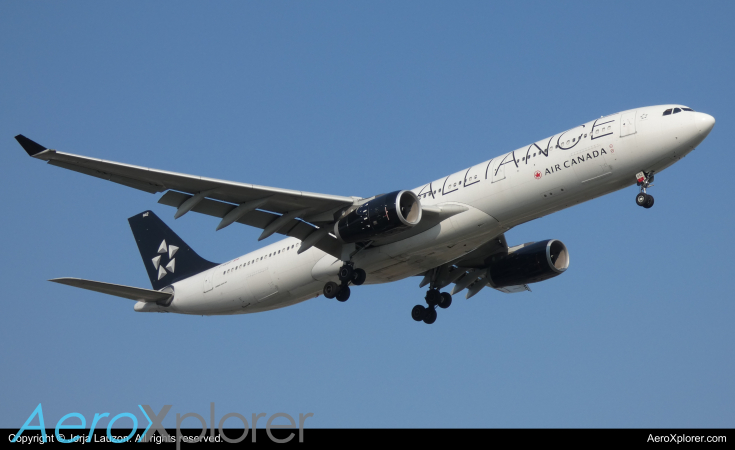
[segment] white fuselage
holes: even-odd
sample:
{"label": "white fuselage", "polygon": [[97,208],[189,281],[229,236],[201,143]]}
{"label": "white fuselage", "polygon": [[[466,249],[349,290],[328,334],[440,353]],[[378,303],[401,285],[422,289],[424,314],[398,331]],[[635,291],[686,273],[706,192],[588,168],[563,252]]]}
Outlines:
{"label": "white fuselage", "polygon": [[[714,121],[710,115],[687,111],[662,117],[663,111],[678,105],[643,107],[604,117],[473,166],[412,190],[420,198],[422,205],[435,206],[458,204],[469,208],[422,232],[403,239],[399,233],[391,242],[359,252],[353,259],[355,265],[367,271],[367,283],[385,283],[416,275],[462,256],[514,226],[635,184],[637,172],[660,172],[689,153],[708,135]],[[288,238],[173,284],[175,295],[170,306],[164,307],[151,303],[137,302],[135,311],[168,312],[209,315],[251,313],[284,307],[318,296],[326,281],[337,281],[337,272],[342,264],[340,260],[314,247],[298,255],[299,239]]]}

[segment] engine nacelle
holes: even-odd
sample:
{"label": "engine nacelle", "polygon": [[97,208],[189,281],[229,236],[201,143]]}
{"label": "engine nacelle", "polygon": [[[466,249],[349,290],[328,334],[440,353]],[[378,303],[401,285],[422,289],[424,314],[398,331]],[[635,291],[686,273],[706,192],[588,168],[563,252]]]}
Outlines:
{"label": "engine nacelle", "polygon": [[534,243],[523,247],[498,259],[490,264],[488,272],[488,277],[493,287],[501,287],[528,284],[543,281],[559,275],[569,267],[569,254],[566,247],[561,241],[552,239]]}
{"label": "engine nacelle", "polygon": [[399,233],[419,223],[422,216],[422,211],[419,199],[413,192],[403,190],[377,196],[358,207],[336,223],[334,228],[335,234],[342,242],[350,243],[384,237]]}

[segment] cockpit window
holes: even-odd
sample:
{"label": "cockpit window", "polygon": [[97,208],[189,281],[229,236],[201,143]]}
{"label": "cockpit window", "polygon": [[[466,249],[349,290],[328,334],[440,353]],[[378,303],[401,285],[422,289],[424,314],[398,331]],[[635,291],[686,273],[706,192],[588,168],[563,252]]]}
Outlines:
{"label": "cockpit window", "polygon": [[679,108],[674,108],[673,113],[673,114],[680,113],[681,111],[681,109]]}
{"label": "cockpit window", "polygon": [[663,116],[670,115],[672,113],[672,109],[668,109],[664,111]]}
{"label": "cockpit window", "polygon": [[694,112],[694,110],[690,108],[683,107],[682,110],[685,111]]}

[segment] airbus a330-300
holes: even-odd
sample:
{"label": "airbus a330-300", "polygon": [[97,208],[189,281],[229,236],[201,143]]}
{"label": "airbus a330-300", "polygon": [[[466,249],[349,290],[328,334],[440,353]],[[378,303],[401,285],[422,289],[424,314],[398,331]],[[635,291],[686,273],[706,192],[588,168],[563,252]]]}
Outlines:
{"label": "airbus a330-300", "polygon": [[[451,306],[452,296],[466,289],[467,299],[488,287],[507,294],[530,290],[527,285],[561,275],[569,266],[569,253],[562,241],[551,239],[508,247],[504,233],[515,226],[635,184],[640,187],[635,203],[649,209],[655,201],[647,191],[657,174],[693,151],[713,129],[715,118],[681,105],[664,105],[639,108],[605,116],[410,190],[395,191],[366,198],[330,195],[267,187],[163,171],[60,152],[45,147],[19,134],[16,139],[29,155],[54,165],[151,193],[164,193],[158,202],[176,208],[175,219],[191,211],[219,218],[218,230],[236,223],[262,228],[261,240],[278,233],[287,238],[219,265],[202,258],[150,210],[128,219],[153,288],[147,289],[76,278],[58,278],[50,281],[135,300],[135,311],[211,315],[238,314],[260,312],[292,305],[321,295],[344,302],[351,296],[351,285],[392,282],[413,276],[423,276],[420,287],[428,286],[424,303],[413,307],[411,318],[430,324],[437,319],[437,309]],[[451,293],[441,291],[452,284]]]}

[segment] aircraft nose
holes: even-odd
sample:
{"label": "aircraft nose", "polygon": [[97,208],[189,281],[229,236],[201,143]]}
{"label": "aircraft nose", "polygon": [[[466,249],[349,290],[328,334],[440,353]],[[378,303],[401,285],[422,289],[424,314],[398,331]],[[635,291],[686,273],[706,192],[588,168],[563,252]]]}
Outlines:
{"label": "aircraft nose", "polygon": [[714,126],[715,122],[715,118],[710,115],[705,113],[697,112],[695,121],[700,135],[707,136],[710,132]]}

